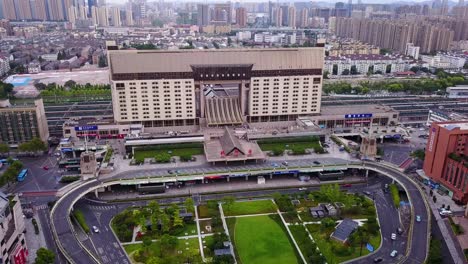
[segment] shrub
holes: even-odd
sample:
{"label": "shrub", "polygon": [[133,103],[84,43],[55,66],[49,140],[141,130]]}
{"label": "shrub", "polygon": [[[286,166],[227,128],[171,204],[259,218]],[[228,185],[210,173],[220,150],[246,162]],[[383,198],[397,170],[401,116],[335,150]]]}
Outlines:
{"label": "shrub", "polygon": [[167,153],[160,153],[155,156],[155,158],[156,162],[161,163],[166,163],[170,162],[171,158],[171,155]]}
{"label": "shrub", "polygon": [[314,149],[315,153],[320,154],[326,153],[325,152],[325,151],[323,147],[319,145],[320,146],[315,147]]}
{"label": "shrub", "polygon": [[389,188],[391,193],[394,204],[396,208],[398,208],[400,203],[400,198],[398,189],[396,185],[394,184],[390,184]]}
{"label": "shrub", "polygon": [[79,180],[80,180],[80,176],[63,176],[60,180],[61,183],[68,183],[73,182]]}
{"label": "shrub", "polygon": [[306,154],[306,150],[305,147],[301,146],[295,146],[291,148],[293,155],[302,155]]}
{"label": "shrub", "polygon": [[86,222],[84,215],[80,210],[75,210],[73,213],[74,216],[76,220],[81,227],[84,231],[84,232],[89,233],[90,231],[90,229]]}
{"label": "shrub", "polygon": [[188,154],[182,154],[184,155],[180,155],[180,160],[185,162],[188,161],[192,160],[192,155]]}
{"label": "shrub", "polygon": [[272,156],[279,156],[283,155],[284,151],[284,148],[280,147],[274,147],[271,151]]}

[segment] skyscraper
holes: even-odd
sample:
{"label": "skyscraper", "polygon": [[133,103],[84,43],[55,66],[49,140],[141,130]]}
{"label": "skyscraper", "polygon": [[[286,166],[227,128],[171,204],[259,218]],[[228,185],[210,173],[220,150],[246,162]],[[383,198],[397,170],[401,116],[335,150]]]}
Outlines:
{"label": "skyscraper", "polygon": [[111,6],[110,11],[112,26],[116,27],[120,27],[121,26],[120,9],[117,7],[112,7]]}
{"label": "skyscraper", "polygon": [[288,26],[294,29],[295,27],[296,29],[296,8],[294,6],[290,6],[288,10]]}
{"label": "skyscraper", "polygon": [[247,12],[245,8],[243,7],[241,7],[236,9],[236,24],[241,27],[245,27],[247,23]]}
{"label": "skyscraper", "polygon": [[47,4],[48,9],[49,19],[53,21],[62,21],[65,19],[63,3],[61,0],[48,0],[48,6]]}
{"label": "skyscraper", "polygon": [[133,17],[133,13],[131,9],[127,9],[125,13],[125,16],[126,26],[133,26],[134,24]]}
{"label": "skyscraper", "polygon": [[300,25],[303,29],[304,28],[309,26],[308,21],[308,16],[309,18],[308,12],[308,8],[303,8],[300,13]]}
{"label": "skyscraper", "polygon": [[205,4],[198,4],[197,7],[197,20],[198,26],[204,26],[208,25],[210,20],[209,15],[209,5]]}
{"label": "skyscraper", "polygon": [[215,4],[214,7],[214,17],[211,18],[212,21],[222,22],[226,22],[227,24],[231,24],[232,22],[231,5],[229,1],[228,3],[222,4]]}
{"label": "skyscraper", "polygon": [[17,20],[17,16],[15,8],[14,0],[1,0],[3,10],[4,18],[6,19],[13,20]]}
{"label": "skyscraper", "polygon": [[274,22],[276,23],[274,23],[276,27],[281,27],[283,22],[282,21],[283,16],[282,13],[283,9],[279,7],[277,7],[276,9],[275,7],[274,13],[273,11],[275,19]]}
{"label": "skyscraper", "polygon": [[16,0],[14,1],[17,18],[19,20],[31,20],[32,18],[30,1],[28,0]]}
{"label": "skyscraper", "polygon": [[282,11],[281,12],[282,16],[282,20],[281,20],[282,22],[280,26],[288,26],[289,21],[288,20],[289,10],[289,6],[285,5],[284,5],[280,7]]}
{"label": "skyscraper", "polygon": [[48,20],[47,13],[46,4],[46,0],[31,0],[31,6],[33,18],[37,20],[41,20],[43,21]]}

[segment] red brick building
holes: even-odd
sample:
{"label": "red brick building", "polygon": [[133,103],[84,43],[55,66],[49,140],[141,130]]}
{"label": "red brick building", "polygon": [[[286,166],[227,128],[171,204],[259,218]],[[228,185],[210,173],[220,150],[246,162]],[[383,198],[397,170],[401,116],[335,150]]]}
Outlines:
{"label": "red brick building", "polygon": [[453,121],[451,122],[444,122],[432,123],[429,132],[429,137],[427,142],[423,169],[425,174],[432,180],[440,184],[443,190],[445,188],[453,200],[464,203],[468,203],[468,149],[467,145],[468,139],[468,121]]}

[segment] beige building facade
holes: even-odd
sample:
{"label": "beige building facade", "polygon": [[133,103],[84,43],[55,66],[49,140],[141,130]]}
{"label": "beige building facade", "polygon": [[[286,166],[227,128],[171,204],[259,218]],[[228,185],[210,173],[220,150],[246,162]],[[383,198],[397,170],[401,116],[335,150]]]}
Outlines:
{"label": "beige building facade", "polygon": [[180,126],[203,124],[210,126],[237,124],[244,122],[265,122],[293,120],[302,115],[315,115],[320,113],[320,102],[322,87],[322,71],[324,60],[324,48],[257,49],[242,49],[161,51],[109,50],[110,74],[115,122],[121,123],[141,124],[145,127]]}
{"label": "beige building facade", "polygon": [[8,101],[6,100],[1,101],[0,108],[0,132],[0,142],[12,145],[16,145],[30,140],[35,137],[39,138],[43,141],[47,141],[49,134],[47,122],[43,103],[42,99],[36,99],[33,104],[27,105],[10,105]]}

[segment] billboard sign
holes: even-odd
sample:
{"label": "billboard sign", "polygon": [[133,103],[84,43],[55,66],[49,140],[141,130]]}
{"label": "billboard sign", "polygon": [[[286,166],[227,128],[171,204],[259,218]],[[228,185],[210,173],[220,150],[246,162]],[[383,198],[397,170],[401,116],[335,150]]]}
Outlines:
{"label": "billboard sign", "polygon": [[75,131],[94,131],[98,130],[98,126],[94,125],[90,126],[79,126],[75,127]]}
{"label": "billboard sign", "polygon": [[372,118],[373,114],[371,113],[366,113],[362,114],[346,114],[345,117],[346,119],[361,118]]}

